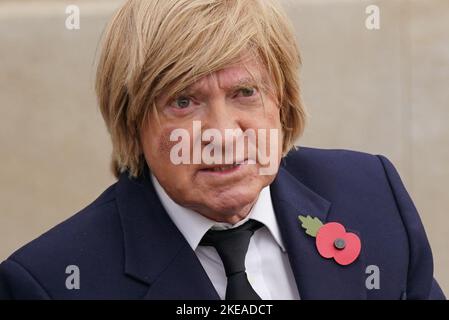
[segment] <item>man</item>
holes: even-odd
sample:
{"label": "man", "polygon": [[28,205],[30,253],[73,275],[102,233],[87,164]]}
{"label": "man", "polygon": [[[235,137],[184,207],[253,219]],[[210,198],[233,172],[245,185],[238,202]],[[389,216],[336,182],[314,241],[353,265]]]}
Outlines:
{"label": "man", "polygon": [[119,180],[85,209],[17,251],[0,265],[0,297],[18,299],[233,299],[443,299],[444,295],[434,279],[431,250],[417,212],[392,164],[385,157],[341,150],[323,150],[292,147],[304,128],[305,118],[297,76],[300,59],[292,28],[280,7],[271,0],[211,1],[188,0],[140,1],[127,1],[108,26],[98,67],[96,88],[100,107],[113,143],[113,170]]}

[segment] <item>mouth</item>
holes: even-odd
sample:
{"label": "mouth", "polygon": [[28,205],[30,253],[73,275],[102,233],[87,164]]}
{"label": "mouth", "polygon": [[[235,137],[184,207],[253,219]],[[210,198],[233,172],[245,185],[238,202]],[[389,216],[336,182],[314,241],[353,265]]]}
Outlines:
{"label": "mouth", "polygon": [[245,164],[249,163],[248,162],[246,158],[244,161],[239,162],[235,162],[231,164],[215,165],[210,165],[203,168],[199,170],[201,172],[215,174],[222,174],[220,175],[232,173],[236,171]]}

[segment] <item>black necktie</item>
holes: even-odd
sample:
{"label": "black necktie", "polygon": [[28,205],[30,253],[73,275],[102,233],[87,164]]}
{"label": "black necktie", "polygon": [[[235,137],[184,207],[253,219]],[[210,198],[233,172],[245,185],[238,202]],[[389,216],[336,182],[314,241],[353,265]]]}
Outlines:
{"label": "black necktie", "polygon": [[245,258],[251,237],[257,229],[264,225],[256,220],[249,220],[241,226],[235,228],[224,230],[209,230],[201,240],[200,245],[207,246],[213,246],[217,251],[223,263],[227,278],[226,296],[225,300],[259,300],[261,299],[251,286],[248,280],[245,265]]}

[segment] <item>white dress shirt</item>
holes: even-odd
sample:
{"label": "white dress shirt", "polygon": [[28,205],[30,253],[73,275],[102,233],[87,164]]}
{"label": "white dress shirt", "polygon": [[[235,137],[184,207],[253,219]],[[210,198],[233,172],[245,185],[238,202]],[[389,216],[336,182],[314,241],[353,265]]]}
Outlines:
{"label": "white dress shirt", "polygon": [[299,295],[295,281],[284,245],[282,240],[272,204],[269,185],[262,190],[256,202],[246,218],[234,225],[213,221],[192,210],[179,205],[171,199],[153,175],[152,176],[153,184],[163,206],[172,220],[194,251],[221,299],[225,298],[227,279],[222,262],[215,248],[208,246],[199,246],[200,241],[209,228],[224,229],[236,227],[244,223],[250,218],[261,222],[264,226],[256,231],[251,238],[246,256],[245,263],[248,279],[253,288],[263,300],[284,300],[299,299]]}

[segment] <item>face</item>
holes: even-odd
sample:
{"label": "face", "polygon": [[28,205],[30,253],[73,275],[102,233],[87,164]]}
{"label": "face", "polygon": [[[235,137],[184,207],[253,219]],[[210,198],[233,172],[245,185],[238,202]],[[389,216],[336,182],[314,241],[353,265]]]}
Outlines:
{"label": "face", "polygon": [[[151,117],[143,127],[140,134],[144,154],[149,167],[169,196],[180,205],[191,209],[213,220],[232,223],[236,223],[247,215],[262,189],[273,181],[278,169],[282,152],[282,134],[279,108],[273,96],[260,87],[252,80],[251,75],[262,80],[267,78],[265,70],[254,61],[248,60],[230,66],[200,79],[176,97],[161,96],[156,102],[159,116],[159,121]],[[238,141],[242,136],[229,134],[230,130],[255,133],[254,139],[244,138],[243,148],[238,147]],[[211,163],[205,160],[205,154],[219,155],[219,150],[222,154],[224,164]],[[190,159],[180,163],[173,159],[173,150],[181,145],[182,140],[183,159]],[[184,136],[173,139],[173,133],[182,131]],[[269,156],[269,165],[266,160],[261,161],[260,153]],[[268,166],[275,169],[260,173]],[[207,149],[216,150],[211,153],[201,153]],[[199,160],[194,158],[194,153],[201,156]],[[205,133],[214,133],[212,138]]]}

